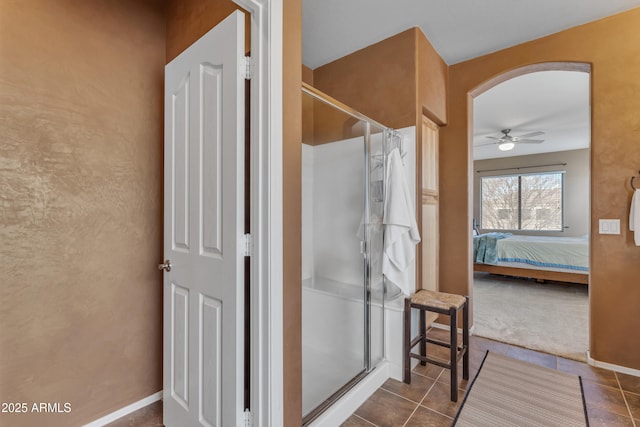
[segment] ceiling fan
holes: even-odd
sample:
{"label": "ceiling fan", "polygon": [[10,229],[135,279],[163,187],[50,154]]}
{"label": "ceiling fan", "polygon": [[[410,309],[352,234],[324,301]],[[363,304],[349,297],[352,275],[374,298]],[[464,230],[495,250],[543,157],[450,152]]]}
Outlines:
{"label": "ceiling fan", "polygon": [[500,137],[489,136],[485,137],[496,141],[484,144],[477,145],[481,146],[493,144],[497,144],[499,149],[502,151],[506,151],[510,150],[514,148],[516,144],[524,143],[531,144],[538,144],[544,142],[544,140],[536,139],[529,139],[532,137],[542,135],[545,133],[540,131],[530,133],[518,136],[510,136],[511,129],[504,129],[500,131],[504,134]]}

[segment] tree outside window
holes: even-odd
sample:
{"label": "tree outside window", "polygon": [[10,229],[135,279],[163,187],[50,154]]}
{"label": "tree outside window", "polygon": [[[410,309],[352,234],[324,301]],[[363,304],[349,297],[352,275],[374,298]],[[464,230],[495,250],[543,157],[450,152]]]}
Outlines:
{"label": "tree outside window", "polygon": [[551,173],[525,174],[489,177],[481,177],[481,225],[482,229],[509,230],[562,231],[563,227],[563,172],[553,172]]}

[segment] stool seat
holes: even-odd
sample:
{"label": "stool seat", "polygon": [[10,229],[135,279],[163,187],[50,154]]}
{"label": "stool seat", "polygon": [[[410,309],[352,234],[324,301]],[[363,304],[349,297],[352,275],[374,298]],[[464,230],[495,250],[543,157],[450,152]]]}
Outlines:
{"label": "stool seat", "polygon": [[464,296],[422,289],[411,296],[411,304],[420,305],[447,310],[454,308],[458,310],[465,305],[466,299]]}

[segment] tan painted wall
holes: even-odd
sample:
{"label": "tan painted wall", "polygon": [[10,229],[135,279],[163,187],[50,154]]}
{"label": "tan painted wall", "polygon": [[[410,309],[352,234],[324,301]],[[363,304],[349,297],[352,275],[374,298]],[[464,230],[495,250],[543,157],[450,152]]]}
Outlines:
{"label": "tan painted wall", "polygon": [[363,129],[362,122],[358,119],[342,112],[331,105],[305,94],[303,97],[303,138],[301,142],[312,145],[316,145],[333,142],[356,137],[362,137],[363,133]]}
{"label": "tan painted wall", "polygon": [[415,29],[417,61],[417,103],[416,108],[418,129],[421,129],[421,116],[424,114],[432,121],[440,126],[446,125],[447,121],[447,98],[448,76],[448,66],[438,54],[420,29]]}
{"label": "tan painted wall", "polygon": [[314,71],[310,68],[304,65],[302,65],[302,80],[303,82],[312,86],[314,85],[314,80],[313,75]]}
{"label": "tan painted wall", "polygon": [[[514,234],[524,234],[572,237],[580,237],[589,233],[590,219],[589,214],[590,178],[589,180],[590,156],[589,149],[574,150],[490,159],[474,161],[474,179],[473,183],[474,191],[473,205],[475,218],[480,222],[480,178],[484,176],[492,176],[509,175],[521,173],[534,173],[564,171],[563,181],[564,185],[564,226],[568,227],[563,232],[551,231],[524,231],[514,232]],[[559,163],[567,163],[563,166],[535,167],[542,165],[556,164]],[[506,169],[513,168],[513,169],[495,171],[491,169]],[[527,168],[518,170],[514,168]]]}
{"label": "tan painted wall", "polygon": [[313,73],[314,87],[363,114],[389,127],[400,128],[415,125],[416,73],[415,42],[415,29],[410,29],[399,34],[320,67],[316,68]]}
{"label": "tan painted wall", "polygon": [[441,124],[446,124],[447,120],[446,102],[447,66],[418,28],[411,28],[396,35],[313,70],[313,85],[318,89],[384,125],[395,128],[414,126],[421,123],[421,116],[424,112],[433,120]]}
{"label": "tan painted wall", "polygon": [[283,315],[284,329],[284,424],[288,427],[300,426],[302,418],[302,291],[301,287],[302,273],[302,143],[302,98],[301,94],[302,76],[302,0],[283,0],[284,17],[283,40],[283,150],[283,221],[284,225],[283,246],[284,263],[283,272],[284,311]]}
{"label": "tan painted wall", "polygon": [[[441,130],[441,216],[443,233],[447,236],[441,247],[441,289],[453,292],[466,292],[471,279],[470,243],[472,202],[469,187],[471,170],[467,108],[469,102],[468,93],[484,82],[505,72],[530,64],[553,61],[574,61],[590,63],[592,67],[591,250],[590,298],[591,302],[590,346],[591,356],[597,360],[640,370],[640,340],[631,338],[630,331],[640,330],[640,317],[638,313],[640,265],[640,249],[632,244],[632,236],[628,230],[628,217],[631,194],[629,180],[640,168],[640,51],[640,8],[472,60],[451,66],[449,70],[449,126]],[[622,234],[617,236],[596,234],[599,218],[620,218]]]}
{"label": "tan painted wall", "polygon": [[156,267],[162,255],[162,103],[165,25],[164,5],[158,1],[96,0],[41,0],[19,1],[3,0],[0,4],[0,256],[0,402],[27,402],[71,403],[71,413],[0,415],[0,426],[72,426],[89,422],[161,390],[162,276]]}

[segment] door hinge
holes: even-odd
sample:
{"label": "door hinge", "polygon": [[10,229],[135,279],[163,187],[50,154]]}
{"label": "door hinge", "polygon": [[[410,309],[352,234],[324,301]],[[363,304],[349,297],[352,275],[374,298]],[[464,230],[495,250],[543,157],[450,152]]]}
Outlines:
{"label": "door hinge", "polygon": [[241,242],[242,250],[241,248],[242,254],[242,256],[249,257],[252,255],[253,247],[253,242],[252,235],[250,234],[244,234]]}
{"label": "door hinge", "polygon": [[253,70],[253,62],[251,57],[249,56],[245,56],[241,58],[240,63],[240,73],[246,80],[250,80],[252,78]]}
{"label": "door hinge", "polygon": [[245,427],[252,427],[252,421],[253,423],[251,411],[249,409],[245,409],[243,415],[243,422],[242,426]]}

